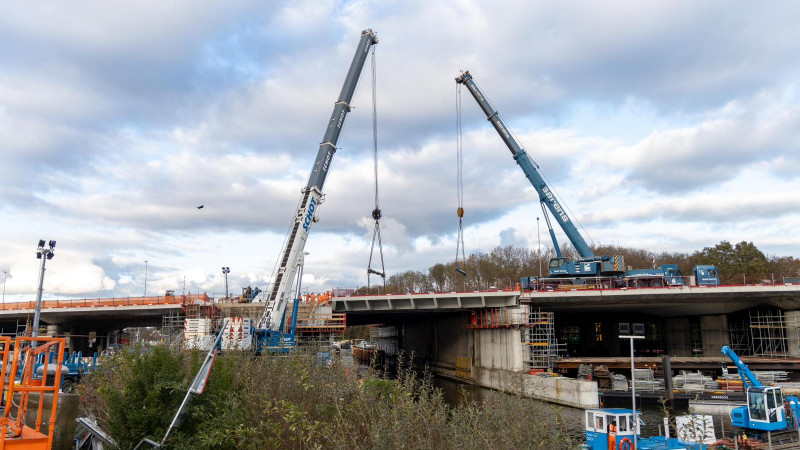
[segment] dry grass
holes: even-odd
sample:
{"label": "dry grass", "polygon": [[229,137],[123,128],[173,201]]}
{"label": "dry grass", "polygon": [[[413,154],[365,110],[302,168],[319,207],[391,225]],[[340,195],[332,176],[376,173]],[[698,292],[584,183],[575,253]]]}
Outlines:
{"label": "dry grass", "polygon": [[[555,409],[513,396],[496,396],[486,402],[449,406],[428,377],[421,377],[401,364],[396,379],[386,379],[369,372],[361,381],[354,369],[337,364],[326,366],[318,364],[316,355],[299,352],[287,357],[256,356],[230,351],[217,359],[205,393],[194,400],[180,430],[169,438],[168,445],[173,448],[196,448],[397,449],[574,448]],[[129,349],[86,380],[82,387],[83,409],[97,418],[102,426],[120,442],[122,448],[130,448],[143,437],[161,439],[201,358],[195,353],[173,351],[160,347],[156,349]]]}

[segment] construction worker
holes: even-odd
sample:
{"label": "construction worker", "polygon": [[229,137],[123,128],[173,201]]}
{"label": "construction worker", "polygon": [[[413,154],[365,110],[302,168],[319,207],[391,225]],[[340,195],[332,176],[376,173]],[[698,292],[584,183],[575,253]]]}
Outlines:
{"label": "construction worker", "polygon": [[616,436],[617,428],[614,417],[610,417],[608,428],[608,449],[617,449]]}

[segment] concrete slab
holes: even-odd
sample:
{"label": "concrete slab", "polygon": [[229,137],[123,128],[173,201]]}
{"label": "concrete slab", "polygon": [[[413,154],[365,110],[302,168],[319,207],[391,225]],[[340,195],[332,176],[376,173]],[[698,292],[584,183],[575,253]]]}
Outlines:
{"label": "concrete slab", "polygon": [[402,312],[428,312],[440,310],[467,310],[471,309],[516,306],[518,303],[519,291],[477,291],[476,292],[411,294],[395,294],[370,296],[336,297],[332,299],[333,312],[338,313]]}
{"label": "concrete slab", "polygon": [[520,296],[520,301],[555,312],[616,312],[645,311],[649,314],[664,317],[677,317],[726,314],[758,306],[769,306],[787,310],[800,310],[800,285],[790,284],[788,285],[763,285],[700,287],[683,286],[651,288],[594,290],[546,291],[525,292]]}

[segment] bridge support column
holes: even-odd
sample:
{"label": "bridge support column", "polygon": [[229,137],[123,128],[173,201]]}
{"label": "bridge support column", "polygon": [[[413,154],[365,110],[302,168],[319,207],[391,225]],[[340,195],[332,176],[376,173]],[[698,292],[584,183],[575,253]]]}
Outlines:
{"label": "bridge support column", "polygon": [[669,318],[665,320],[665,332],[668,350],[669,355],[680,357],[687,357],[692,356],[692,352],[690,338],[690,322],[688,318]]}
{"label": "bridge support column", "polygon": [[704,354],[708,356],[713,355],[715,356],[720,354],[722,346],[730,346],[730,338],[727,315],[709,315],[700,317],[700,324]]}
{"label": "bridge support column", "polygon": [[786,311],[785,314],[786,332],[789,356],[800,356],[800,311]]}

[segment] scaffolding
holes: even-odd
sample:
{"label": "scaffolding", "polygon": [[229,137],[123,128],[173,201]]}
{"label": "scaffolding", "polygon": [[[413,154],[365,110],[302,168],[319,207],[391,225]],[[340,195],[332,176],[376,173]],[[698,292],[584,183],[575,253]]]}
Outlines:
{"label": "scaffolding", "polygon": [[753,346],[751,345],[750,336],[750,330],[747,322],[742,322],[729,325],[730,339],[730,348],[738,355],[746,355],[750,356],[752,351]]}
{"label": "scaffolding", "polygon": [[[331,306],[317,303],[303,302],[292,302],[290,309],[287,305],[286,317],[290,318],[296,303],[298,308],[298,314],[295,335],[296,345],[315,349],[320,352],[330,352],[330,345],[340,339],[346,330],[346,315],[332,312]],[[284,326],[284,332],[290,332],[290,320],[286,320]]]}
{"label": "scaffolding", "polygon": [[563,352],[563,345],[559,345],[555,336],[554,317],[554,313],[537,310],[528,312],[528,320],[526,325],[521,328],[521,334],[523,346],[523,361],[526,367],[530,371],[545,370],[551,370],[553,366],[554,361],[558,359]]}
{"label": "scaffolding", "polygon": [[176,347],[181,348],[184,334],[186,316],[183,311],[171,311],[169,314],[162,316],[161,334],[163,342],[164,342],[171,347]]}
{"label": "scaffolding", "polygon": [[785,317],[782,310],[775,310],[760,310],[750,311],[750,336],[752,344],[753,356],[780,357],[788,357],[787,334],[787,325]]}

